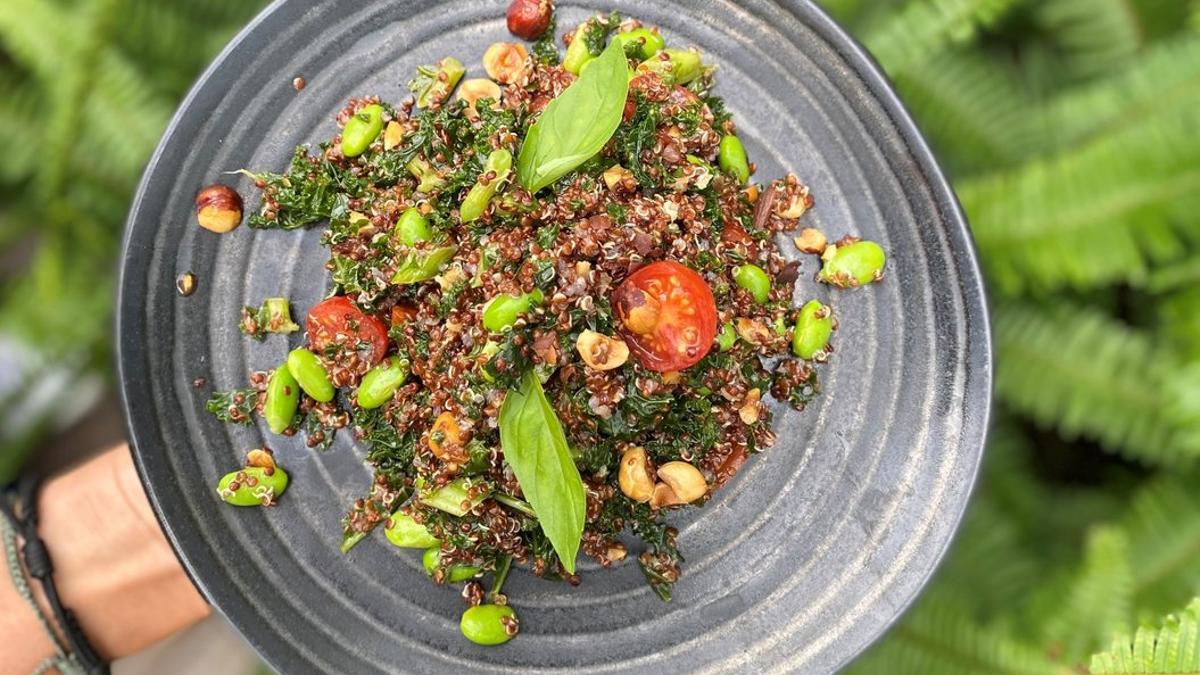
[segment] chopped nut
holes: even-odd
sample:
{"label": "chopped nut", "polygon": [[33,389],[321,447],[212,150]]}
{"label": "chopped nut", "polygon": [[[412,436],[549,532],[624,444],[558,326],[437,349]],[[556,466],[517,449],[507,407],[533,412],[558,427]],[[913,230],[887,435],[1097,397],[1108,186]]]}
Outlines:
{"label": "chopped nut", "polygon": [[736,321],[736,329],[740,337],[750,343],[759,346],[769,344],[772,338],[772,332],[765,324],[759,321],[745,318],[738,318]]}
{"label": "chopped nut", "polygon": [[621,458],[618,476],[619,487],[624,494],[631,499],[638,502],[645,502],[650,501],[654,492],[654,482],[651,476],[645,449],[640,447],[634,447],[625,451]]}
{"label": "chopped nut", "polygon": [[694,466],[688,462],[678,461],[671,461],[658,468],[657,474],[669,487],[676,497],[683,503],[690,503],[699,499],[708,493],[708,485],[702,473]]}
{"label": "chopped nut", "polygon": [[485,70],[491,78],[500,83],[505,84],[519,83],[527,73],[528,53],[523,44],[515,43],[496,42],[490,46],[483,57],[483,63]]}
{"label": "chopped nut", "polygon": [[390,150],[400,145],[403,139],[403,126],[398,122],[393,120],[388,122],[384,134],[384,146],[385,150]]}
{"label": "chopped nut", "polygon": [[604,171],[602,175],[605,183],[610,191],[615,191],[626,184],[626,181],[635,180],[633,172],[617,164]]}
{"label": "chopped nut", "polygon": [[652,508],[660,508],[666,506],[670,506],[679,505],[687,503],[678,497],[667,483],[658,483],[654,485],[651,497],[649,503]]}
{"label": "chopped nut", "polygon": [[628,346],[623,340],[612,338],[591,330],[585,330],[580,335],[576,343],[577,350],[583,360],[589,367],[603,371],[615,369],[625,364],[629,358],[630,352]]}
{"label": "chopped nut", "polygon": [[254,467],[268,469],[274,469],[276,466],[272,453],[269,449],[264,448],[252,450],[247,453],[245,463],[246,467]]}
{"label": "chopped nut", "polygon": [[796,247],[802,252],[809,254],[822,254],[825,250],[828,244],[826,236],[821,232],[814,228],[804,228],[794,240]]}
{"label": "chopped nut", "polygon": [[195,205],[198,223],[204,228],[218,234],[230,232],[240,224],[242,217],[242,199],[238,193],[226,185],[215,184],[201,190],[196,196]]}
{"label": "chopped nut", "polygon": [[623,543],[616,543],[607,549],[605,556],[610,562],[618,562],[624,559],[627,555],[627,549]]}
{"label": "chopped nut", "polygon": [[760,195],[760,188],[756,185],[751,184],[744,191],[750,204],[756,204]]}
{"label": "chopped nut", "polygon": [[761,389],[755,388],[749,391],[743,403],[739,409],[739,416],[743,423],[750,425],[755,423],[759,420],[761,413]]}
{"label": "chopped nut", "polygon": [[479,100],[490,99],[493,103],[492,107],[495,108],[499,106],[501,95],[501,88],[491,80],[483,78],[464,80],[458,91],[457,98],[467,102],[469,112],[472,116],[477,115],[476,105]]}

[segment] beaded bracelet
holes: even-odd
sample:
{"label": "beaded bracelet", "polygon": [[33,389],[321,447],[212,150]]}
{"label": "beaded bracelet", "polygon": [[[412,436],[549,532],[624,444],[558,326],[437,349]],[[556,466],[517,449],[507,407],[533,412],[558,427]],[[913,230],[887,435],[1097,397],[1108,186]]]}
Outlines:
{"label": "beaded bracelet", "polygon": [[[0,504],[0,528],[3,534],[7,565],[17,591],[33,609],[42,627],[50,637],[55,649],[55,655],[46,659],[35,669],[33,675],[39,675],[53,668],[65,675],[108,675],[110,671],[86,637],[73,612],[63,605],[53,580],[53,567],[47,548],[38,533],[38,524],[36,508],[39,480],[26,476],[16,485],[5,489]],[[21,557],[24,562],[24,570],[40,583],[55,621],[62,631],[66,644],[62,643],[39,604],[34,599],[22,570]],[[23,542],[18,549],[17,537]]]}

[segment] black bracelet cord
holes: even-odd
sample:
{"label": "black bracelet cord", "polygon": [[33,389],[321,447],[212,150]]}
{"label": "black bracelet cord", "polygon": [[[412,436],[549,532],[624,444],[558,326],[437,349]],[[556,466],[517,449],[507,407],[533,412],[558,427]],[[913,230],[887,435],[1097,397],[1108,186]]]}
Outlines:
{"label": "black bracelet cord", "polygon": [[[32,476],[24,476],[15,485],[6,489],[0,503],[0,510],[23,541],[21,552],[28,574],[40,583],[56,622],[62,631],[75,659],[88,675],[109,675],[110,668],[100,657],[86,637],[73,612],[64,606],[53,580],[53,565],[44,542],[38,534],[37,497],[40,481]],[[13,500],[21,505],[21,512],[19,516]]]}

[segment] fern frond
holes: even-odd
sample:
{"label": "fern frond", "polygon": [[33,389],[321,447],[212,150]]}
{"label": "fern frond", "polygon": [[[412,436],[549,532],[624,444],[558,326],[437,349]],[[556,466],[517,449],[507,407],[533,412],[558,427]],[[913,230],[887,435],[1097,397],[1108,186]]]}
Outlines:
{"label": "fern frond", "polygon": [[1130,0],[1045,0],[1036,4],[1036,17],[1046,32],[1052,35],[1055,43],[1062,53],[1059,67],[1069,71],[1073,76],[1083,78],[1111,71],[1118,68],[1136,53],[1143,44],[1145,35],[1140,16]]}
{"label": "fern frond", "polygon": [[1156,309],[1160,331],[1177,352],[1190,361],[1200,361],[1200,290],[1197,286],[1200,282],[1200,260],[1190,257],[1191,268],[1181,268],[1179,271],[1187,276],[1178,280],[1182,283],[1191,283],[1190,287],[1165,297],[1157,303]]}
{"label": "fern frond", "polygon": [[1181,614],[1168,616],[1162,620],[1160,629],[1150,625],[1141,626],[1133,637],[1126,634],[1117,637],[1108,651],[1096,654],[1091,658],[1090,671],[1093,675],[1143,674],[1171,674],[1200,672],[1200,598],[1196,598]]}
{"label": "fern frond", "polygon": [[993,288],[1007,295],[1030,289],[1043,291],[1068,286],[1087,288],[1118,281],[1141,283],[1152,263],[1181,257],[1187,241],[1197,236],[1196,222],[1174,218],[1185,210],[1200,208],[1200,108],[1165,118],[1154,117],[1127,132],[1102,138],[1081,148],[992,176],[959,183],[959,194],[969,215]]}
{"label": "fern frond", "polygon": [[100,57],[101,64],[95,74],[95,84],[90,90],[86,103],[87,115],[85,120],[88,142],[96,144],[87,150],[99,152],[115,164],[115,168],[123,175],[137,174],[152,151],[170,116],[173,105],[148,87],[139,71],[119,54],[111,50],[106,50]]}
{"label": "fern frond", "polygon": [[947,595],[930,591],[919,600],[917,606],[888,635],[887,639],[875,646],[847,670],[851,674],[891,673],[931,675],[961,675],[965,673],[987,673],[995,675],[1070,675],[1071,671],[1049,660],[1040,650],[1017,640],[1003,630],[982,626],[973,621],[969,613]]}
{"label": "fern frond", "polygon": [[1049,609],[1039,634],[1049,652],[1056,655],[1057,660],[1067,664],[1079,663],[1117,632],[1128,628],[1133,587],[1133,575],[1130,568],[1128,542],[1122,529],[1110,526],[1094,528],[1087,538],[1082,567],[1072,577],[1066,593],[1057,599]]}
{"label": "fern frond", "polygon": [[56,73],[61,72],[63,55],[71,53],[76,45],[77,36],[82,32],[82,20],[80,16],[59,4],[40,0],[5,0],[0,6],[0,43],[17,62],[46,79],[52,78]]}
{"label": "fern frond", "polygon": [[864,34],[864,42],[889,73],[896,75],[923,64],[928,58],[954,43],[962,44],[970,40],[979,27],[993,24],[1020,0],[921,0],[910,3]]}
{"label": "fern frond", "polygon": [[0,90],[5,94],[0,99],[0,147],[5,149],[0,155],[0,182],[9,184],[28,179],[36,170],[38,165],[38,145],[29,139],[41,136],[43,123],[37,112],[41,102],[37,91],[33,84],[16,77],[10,72],[0,70]]}
{"label": "fern frond", "polygon": [[1070,439],[1082,435],[1099,440],[1106,448],[1142,463],[1169,465],[1190,463],[1200,456],[1200,446],[1192,430],[1196,419],[1187,408],[1176,408],[1174,387],[1191,385],[1172,355],[1154,347],[1146,335],[1121,325],[1094,311],[1062,304],[1054,311],[1040,310],[1026,304],[1001,304],[994,311],[997,352],[997,395],[1007,404]]}
{"label": "fern frond", "polygon": [[1136,606],[1159,615],[1177,605],[1180,598],[1200,594],[1200,567],[1195,562],[1200,559],[1200,493],[1196,489],[1200,476],[1190,472],[1155,479],[1140,489],[1133,499],[1128,513],[1119,523],[1129,542]]}

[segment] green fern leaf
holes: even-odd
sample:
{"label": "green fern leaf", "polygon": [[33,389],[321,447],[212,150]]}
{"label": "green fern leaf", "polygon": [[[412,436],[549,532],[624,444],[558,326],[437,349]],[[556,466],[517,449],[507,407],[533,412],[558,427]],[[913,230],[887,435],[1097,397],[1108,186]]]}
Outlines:
{"label": "green fern leaf", "polygon": [[1146,335],[1121,325],[1092,310],[1062,304],[1054,311],[1040,310],[1026,304],[1000,304],[994,312],[997,353],[997,394],[1006,404],[1069,438],[1083,435],[1100,441],[1106,448],[1147,464],[1188,464],[1200,456],[1200,444],[1194,436],[1195,412],[1176,403],[1176,388],[1192,384],[1172,355],[1154,347]]}
{"label": "green fern leaf", "polygon": [[78,13],[67,9],[60,4],[41,0],[5,0],[0,5],[0,43],[17,62],[44,78],[49,79],[62,72],[63,56],[74,53],[78,43],[78,36],[84,32],[85,19]]}
{"label": "green fern leaf", "polygon": [[1137,607],[1159,615],[1177,605],[1179,599],[1200,593],[1200,567],[1195,562],[1200,559],[1200,494],[1195,487],[1200,479],[1195,473],[1185,473],[1157,479],[1147,484],[1135,495],[1128,513],[1119,524],[1129,540],[1132,569],[1134,573],[1134,591]]}
{"label": "green fern leaf", "polygon": [[918,2],[911,2],[865,33],[863,39],[874,55],[893,76],[923,64],[928,58],[954,43],[962,44],[969,41],[979,27],[993,24],[1020,0],[922,0]]}
{"label": "green fern leaf", "polygon": [[1141,626],[1132,638],[1127,634],[1118,636],[1113,642],[1109,651],[1096,654],[1092,657],[1090,672],[1096,675],[1140,674],[1172,674],[1200,672],[1200,598],[1196,598],[1180,615],[1170,615],[1163,619],[1160,628],[1148,625]]}
{"label": "green fern leaf", "polygon": [[1120,67],[1132,57],[1144,43],[1145,30],[1135,6],[1130,0],[1045,0],[1034,5],[1038,22],[1047,33],[1053,36],[1054,42],[1060,51],[1059,67],[1068,71],[1073,77],[1084,78],[1112,71]]}

